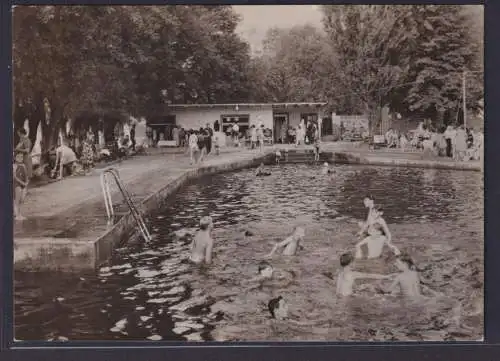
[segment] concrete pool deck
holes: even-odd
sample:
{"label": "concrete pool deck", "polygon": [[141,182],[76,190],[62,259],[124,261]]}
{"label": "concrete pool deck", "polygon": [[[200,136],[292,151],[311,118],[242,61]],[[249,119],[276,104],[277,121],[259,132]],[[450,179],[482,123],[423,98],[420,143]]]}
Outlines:
{"label": "concrete pool deck", "polygon": [[[104,169],[99,169],[86,176],[71,177],[30,190],[23,209],[26,221],[14,223],[14,269],[25,270],[52,270],[75,271],[93,269],[107,260],[123,239],[129,236],[134,227],[133,219],[123,203],[116,203],[115,212],[119,219],[113,226],[107,226],[106,217],[100,183],[100,175]],[[122,180],[141,213],[147,214],[161,206],[169,195],[173,193],[187,181],[204,175],[254,166],[273,153],[273,147],[266,147],[265,152],[235,148],[223,150],[220,156],[210,156],[198,167],[190,166],[188,157],[183,153],[161,154],[134,157],[113,166],[120,172]],[[402,153],[383,151],[367,151],[348,144],[323,144],[322,150],[334,160],[343,163],[459,169],[466,170],[481,170],[481,165],[477,162],[454,162],[446,159],[440,160],[422,160],[422,154]],[[311,147],[277,146],[278,148],[301,153],[310,152]],[[118,199],[116,190],[113,194],[113,202]]]}

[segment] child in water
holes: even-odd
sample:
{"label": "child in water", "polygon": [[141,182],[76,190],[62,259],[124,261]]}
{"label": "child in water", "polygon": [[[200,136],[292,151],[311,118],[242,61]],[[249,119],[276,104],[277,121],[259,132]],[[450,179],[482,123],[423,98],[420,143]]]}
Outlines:
{"label": "child in water", "polygon": [[213,243],[213,239],[211,233],[213,226],[212,217],[202,217],[200,221],[200,229],[194,238],[191,246],[191,250],[190,261],[196,264],[199,264],[203,263],[210,264],[212,260]]}
{"label": "child in water", "polygon": [[[305,316],[303,311],[300,315],[295,313],[290,312],[287,301],[281,296],[279,296],[270,300],[267,305],[272,319],[280,321],[286,321],[286,323],[295,325],[300,326],[318,326],[321,324],[328,323],[331,321],[320,316],[320,319],[314,320],[300,320]],[[312,313],[307,312],[307,316],[312,316],[318,319],[318,313],[313,311]]]}
{"label": "child in water", "polygon": [[399,289],[400,293],[407,297],[416,299],[424,297],[421,291],[424,289],[434,296],[439,296],[440,294],[421,283],[415,264],[411,257],[407,254],[402,254],[398,255],[395,262],[397,268],[401,271],[396,275],[394,280],[388,291],[390,293],[395,293]]}
{"label": "child in water", "polygon": [[305,235],[305,230],[299,226],[294,229],[293,233],[284,240],[282,242],[276,243],[272,250],[266,257],[271,258],[279,247],[285,247],[284,252],[283,250],[283,255],[287,256],[291,256],[295,255],[300,242]]}
{"label": "child in water", "polygon": [[287,283],[279,282],[276,284],[273,281],[273,285],[280,285],[278,286],[284,287],[288,286],[293,280],[293,276],[289,276],[285,273],[279,273],[275,271],[271,264],[265,261],[261,261],[258,266],[258,275],[246,282],[254,285],[250,287],[252,288],[260,287],[264,282],[272,280],[279,281],[285,281]]}
{"label": "child in water", "polygon": [[353,294],[353,286],[356,279],[376,279],[380,280],[384,279],[388,279],[392,277],[391,275],[370,274],[366,273],[357,272],[352,270],[352,263],[354,259],[351,253],[346,253],[341,255],[340,260],[340,264],[342,268],[338,276],[337,281],[336,293],[341,296],[349,296]]}
{"label": "child in water", "polygon": [[326,161],[323,165],[321,172],[323,175],[332,174],[334,173],[334,170],[331,170],[329,167],[329,165]]}
{"label": "child in water", "polygon": [[256,172],[256,176],[268,176],[272,173],[264,171],[264,163],[261,163],[257,169]]}

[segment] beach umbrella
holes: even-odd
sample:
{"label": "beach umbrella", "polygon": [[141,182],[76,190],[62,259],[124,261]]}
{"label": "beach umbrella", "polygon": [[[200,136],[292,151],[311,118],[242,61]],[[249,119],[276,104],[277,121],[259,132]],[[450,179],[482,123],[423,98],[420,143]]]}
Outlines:
{"label": "beach umbrella", "polygon": [[67,136],[69,134],[70,134],[72,127],[72,120],[70,117],[67,121],[65,127]]}
{"label": "beach umbrella", "polygon": [[42,131],[42,125],[40,121],[37,128],[36,139],[31,153],[35,155],[32,157],[32,161],[33,165],[39,165],[41,162],[41,151]]}
{"label": "beach umbrella", "polygon": [[23,127],[25,130],[27,135],[29,136],[29,121],[26,117]]}

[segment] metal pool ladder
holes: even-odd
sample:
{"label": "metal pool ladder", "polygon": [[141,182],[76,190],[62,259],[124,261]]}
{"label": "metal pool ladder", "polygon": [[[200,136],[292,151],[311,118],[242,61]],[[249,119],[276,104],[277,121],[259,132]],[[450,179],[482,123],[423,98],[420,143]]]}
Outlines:
{"label": "metal pool ladder", "polygon": [[120,178],[118,170],[114,168],[107,168],[102,173],[100,177],[102,190],[108,219],[108,224],[113,224],[114,212],[110,188],[110,175],[112,176],[116,184],[129,208],[131,213],[135,220],[144,239],[147,241],[151,240],[151,236],[146,226],[145,221],[133,202],[131,197]]}

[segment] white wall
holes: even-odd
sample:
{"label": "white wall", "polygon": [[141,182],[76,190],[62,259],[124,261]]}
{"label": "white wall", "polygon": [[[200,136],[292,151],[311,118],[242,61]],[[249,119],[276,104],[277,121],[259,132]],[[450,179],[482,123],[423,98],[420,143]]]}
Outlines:
{"label": "white wall", "polygon": [[250,125],[257,125],[260,116],[262,122],[266,128],[273,128],[273,115],[271,105],[263,107],[251,107],[239,104],[237,112],[234,107],[194,108],[177,108],[172,110],[170,114],[175,114],[176,118],[176,123],[180,126],[188,130],[191,129],[198,129],[205,126],[208,123],[212,124],[217,120],[221,121],[221,115],[250,115]]}
{"label": "white wall", "polygon": [[296,108],[289,107],[275,110],[276,113],[288,113],[289,124],[290,126],[295,127],[299,125],[301,120],[301,114],[307,114],[309,113],[318,114],[318,117],[323,115],[322,114],[321,109],[320,109],[313,107],[300,107]]}

